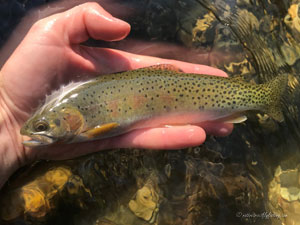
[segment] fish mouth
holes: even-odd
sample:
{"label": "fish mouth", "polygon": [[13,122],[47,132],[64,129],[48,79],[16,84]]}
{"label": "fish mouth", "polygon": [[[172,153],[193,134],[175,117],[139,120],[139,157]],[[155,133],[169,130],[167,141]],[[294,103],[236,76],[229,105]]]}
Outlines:
{"label": "fish mouth", "polygon": [[36,134],[26,135],[32,139],[30,140],[23,141],[23,145],[27,147],[34,147],[47,146],[52,144],[58,141],[57,140],[57,139],[53,137],[49,136],[45,134],[42,134],[38,133],[40,134]]}

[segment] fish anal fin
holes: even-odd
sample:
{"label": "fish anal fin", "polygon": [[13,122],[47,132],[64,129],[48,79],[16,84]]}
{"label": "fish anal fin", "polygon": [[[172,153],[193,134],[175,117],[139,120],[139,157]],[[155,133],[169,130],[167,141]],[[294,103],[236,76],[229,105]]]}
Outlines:
{"label": "fish anal fin", "polygon": [[147,67],[141,69],[145,69],[158,70],[167,70],[177,72],[184,72],[184,71],[180,69],[180,68],[170,64],[157,64],[159,65],[154,65]]}
{"label": "fish anal fin", "polygon": [[97,126],[82,133],[85,136],[89,138],[93,138],[101,135],[106,133],[119,126],[119,124],[117,123],[107,123],[109,124],[105,124]]}
{"label": "fish anal fin", "polygon": [[241,123],[247,120],[247,116],[238,114],[236,114],[231,116],[230,116],[223,119],[221,120],[225,123]]}

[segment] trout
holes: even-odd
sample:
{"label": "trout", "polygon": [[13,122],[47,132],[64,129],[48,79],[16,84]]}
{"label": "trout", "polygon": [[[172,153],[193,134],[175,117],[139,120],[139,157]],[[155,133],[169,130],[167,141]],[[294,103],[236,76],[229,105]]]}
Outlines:
{"label": "trout", "polygon": [[31,140],[22,143],[30,147],[50,145],[56,143],[68,143],[81,142],[111,137],[126,133],[135,129],[172,125],[196,124],[206,121],[235,122],[241,122],[246,119],[244,112],[251,110],[257,110],[267,114],[276,121],[283,121],[283,115],[281,109],[281,98],[287,85],[288,75],[281,75],[264,84],[250,84],[239,77],[228,78],[208,75],[184,73],[174,66],[168,65],[158,65],[145,68],[101,76],[87,81],[72,83],[63,87],[46,97],[45,103],[27,120],[21,129],[21,135],[29,136]]}

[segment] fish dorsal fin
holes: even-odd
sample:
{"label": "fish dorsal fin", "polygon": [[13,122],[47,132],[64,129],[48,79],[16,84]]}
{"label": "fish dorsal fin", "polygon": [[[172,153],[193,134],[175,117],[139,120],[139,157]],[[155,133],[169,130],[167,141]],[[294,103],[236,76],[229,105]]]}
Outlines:
{"label": "fish dorsal fin", "polygon": [[182,72],[184,71],[180,69],[180,68],[170,64],[159,64],[157,65],[153,65],[148,67],[140,68],[143,70],[149,70],[147,69],[154,70],[165,70],[177,72]]}

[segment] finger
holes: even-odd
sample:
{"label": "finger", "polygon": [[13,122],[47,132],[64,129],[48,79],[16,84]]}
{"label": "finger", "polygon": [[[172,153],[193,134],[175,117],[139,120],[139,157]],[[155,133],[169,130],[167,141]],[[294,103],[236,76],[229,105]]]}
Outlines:
{"label": "finger", "polygon": [[202,128],[198,126],[187,125],[185,126],[173,126],[169,127],[157,128],[144,129],[133,131],[123,137],[116,145],[116,147],[132,147],[136,148],[157,149],[178,149],[187,147],[196,146],[202,144],[205,140],[206,136],[205,132]]}
{"label": "finger", "polygon": [[57,32],[57,35],[70,44],[76,44],[81,43],[87,40],[91,37],[98,40],[113,41],[120,40],[127,36],[130,31],[130,25],[124,21],[118,19],[114,17],[106,11],[99,5],[96,3],[85,3],[62,13],[56,14],[50,17],[44,19],[37,23],[38,24],[37,28],[43,27],[48,30]]}
{"label": "finger", "polygon": [[185,126],[179,126],[159,128],[144,129],[133,131],[127,134],[107,139],[97,141],[63,145],[55,147],[51,147],[40,149],[27,149],[31,159],[37,158],[48,159],[58,159],[60,160],[78,156],[94,152],[105,149],[120,148],[134,148],[157,149],[179,149],[187,147],[196,146],[200,145],[205,141],[206,135],[204,130],[198,126],[187,125]]}
{"label": "finger", "polygon": [[189,63],[175,60],[164,59],[156,57],[147,56],[134,54],[126,52],[119,50],[103,48],[94,48],[83,46],[81,46],[82,50],[81,51],[82,56],[86,61],[90,63],[89,67],[91,72],[102,73],[110,73],[127,70],[140,68],[158,64],[171,64],[177,66],[185,72],[190,73],[206,74],[227,77],[227,74],[223,71],[209,66]]}
{"label": "finger", "polygon": [[233,124],[229,123],[223,123],[211,121],[210,121],[199,124],[199,126],[200,126],[204,129],[207,134],[211,134],[217,136],[221,136],[221,137],[229,135],[232,132],[233,128]]}
{"label": "finger", "polygon": [[160,128],[153,128],[136,130],[126,134],[111,138],[96,141],[64,145],[40,149],[27,149],[27,155],[30,155],[31,160],[35,158],[52,159],[60,160],[78,156],[106,149],[117,148],[134,148],[157,149],[179,149],[201,145],[206,139],[206,132],[218,136],[224,136],[230,134],[233,128],[232,124],[212,122],[206,122],[201,124],[202,127],[191,125],[166,127]]}

